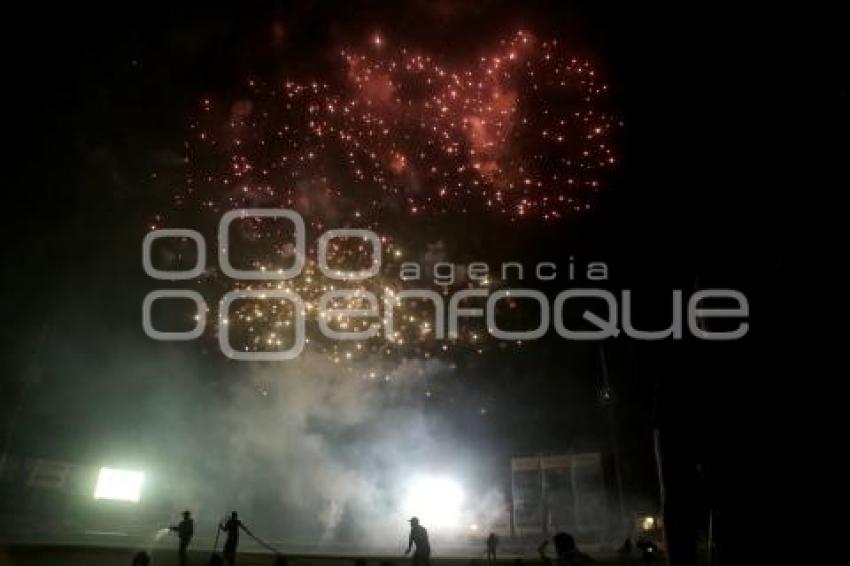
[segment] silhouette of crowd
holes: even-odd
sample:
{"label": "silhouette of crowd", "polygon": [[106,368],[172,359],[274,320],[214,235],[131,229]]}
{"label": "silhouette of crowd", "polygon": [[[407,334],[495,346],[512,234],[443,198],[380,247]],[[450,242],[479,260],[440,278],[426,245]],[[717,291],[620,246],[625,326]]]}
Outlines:
{"label": "silhouette of crowd", "polygon": [[[240,532],[244,532],[265,548],[274,552],[274,566],[288,566],[287,558],[282,554],[251,532],[239,518],[237,512],[233,511],[228,518],[217,524],[215,543],[212,554],[206,562],[207,566],[236,566]],[[554,559],[548,556],[547,551],[550,541],[545,539],[538,547],[539,559],[543,566],[579,566],[594,561],[591,557],[579,550],[573,536],[565,532],[559,532],[552,537],[555,551]],[[430,566],[431,547],[427,530],[416,516],[408,520],[410,527],[406,555],[413,551],[410,566]],[[169,531],[175,532],[178,537],[178,561],[180,566],[185,566],[189,563],[188,548],[194,535],[194,521],[189,510],[182,512],[182,520],[176,525],[169,526]],[[648,565],[652,563],[659,550],[652,541],[640,539],[635,546],[639,552],[643,563]],[[498,538],[495,533],[490,533],[485,540],[487,566],[496,566],[497,556]],[[626,539],[619,551],[621,563],[632,564],[633,545],[631,539]],[[146,551],[140,551],[134,555],[130,566],[150,566],[152,562],[151,557]],[[218,540],[222,532],[226,537],[220,554],[218,551]],[[359,558],[354,561],[354,566],[367,566],[367,559]],[[523,560],[517,557],[513,562],[513,566],[524,566]],[[395,566],[394,562],[382,561],[379,566]],[[476,565],[477,561],[470,563]]]}

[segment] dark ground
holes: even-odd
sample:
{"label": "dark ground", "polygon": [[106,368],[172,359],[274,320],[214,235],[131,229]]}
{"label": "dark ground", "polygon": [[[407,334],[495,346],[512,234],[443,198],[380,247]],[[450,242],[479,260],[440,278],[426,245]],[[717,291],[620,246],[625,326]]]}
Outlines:
{"label": "dark ground", "polygon": [[[43,546],[9,545],[0,547],[0,566],[88,566],[129,565],[137,549],[75,546]],[[353,566],[354,558],[334,556],[289,557],[287,566]],[[268,565],[274,564],[274,557],[269,554],[246,553],[239,555],[238,562],[239,566]],[[431,560],[432,566],[484,566],[485,561],[466,558],[439,558]],[[161,549],[152,552],[152,566],[169,566],[177,564],[176,551]],[[366,566],[392,565],[397,566],[406,566],[410,562],[397,556],[381,557],[366,557],[367,561]],[[190,565],[200,566],[205,564],[209,558],[209,551],[198,551],[190,553]],[[617,560],[598,560],[594,564],[619,564]],[[505,566],[513,564],[513,559],[506,559],[498,563]],[[524,561],[526,566],[539,566],[539,561]],[[659,561],[654,564],[664,564]]]}

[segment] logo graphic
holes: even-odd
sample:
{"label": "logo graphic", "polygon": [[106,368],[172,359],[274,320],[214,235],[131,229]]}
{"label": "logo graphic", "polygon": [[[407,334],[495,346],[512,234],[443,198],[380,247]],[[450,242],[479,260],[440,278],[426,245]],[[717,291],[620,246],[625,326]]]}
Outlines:
{"label": "logo graphic", "polygon": [[[432,302],[434,308],[433,337],[439,340],[458,338],[460,318],[483,318],[490,337],[506,341],[530,341],[540,339],[553,328],[564,339],[582,341],[603,340],[624,335],[637,340],[682,340],[686,328],[691,335],[702,340],[725,341],[741,339],[748,331],[749,302],[744,294],[734,289],[705,289],[694,292],[685,303],[682,290],[671,292],[671,322],[668,328],[649,330],[635,328],[632,318],[632,292],[626,288],[617,296],[609,290],[594,288],[570,288],[559,292],[552,301],[541,291],[527,288],[463,289],[451,294],[447,309],[443,296],[432,289],[408,289],[384,294],[382,301],[370,290],[331,287],[319,297],[316,321],[321,335],[330,340],[345,341],[367,340],[377,337],[382,329],[388,340],[395,335],[395,311],[406,299]],[[306,304],[299,292],[286,288],[234,289],[221,296],[218,307],[218,341],[222,353],[231,359],[253,361],[284,361],[294,359],[302,353],[306,343]],[[218,225],[218,264],[223,274],[236,281],[286,281],[301,275],[306,263],[306,230],[302,216],[290,209],[236,209],[223,214]],[[293,262],[288,268],[251,270],[238,269],[231,263],[229,229],[234,220],[247,218],[285,219],[294,227]],[[382,240],[375,232],[364,229],[332,229],[323,233],[317,241],[318,269],[330,281],[359,282],[375,277],[381,272]],[[199,338],[206,328],[208,305],[200,292],[188,289],[159,289],[147,293],[142,305],[142,323],[145,333],[152,339],[164,341],[187,341]],[[153,280],[182,281],[198,278],[206,270],[206,241],[200,232],[189,229],[160,229],[148,233],[143,240],[143,269]],[[286,326],[293,329],[293,343],[287,350],[236,350],[231,343],[231,326],[229,318],[233,303],[240,300],[273,301],[290,304],[292,317]],[[190,239],[194,244],[197,259],[190,270],[159,270],[152,263],[153,242],[167,238]],[[195,308],[195,327],[184,331],[166,331],[155,329],[151,320],[155,302],[169,299],[191,300]],[[346,270],[330,267],[328,250],[334,240],[354,238],[369,244],[371,259],[366,269]],[[519,299],[536,304],[537,327],[520,330],[500,328],[498,321],[500,303]],[[577,329],[568,327],[563,314],[568,301],[595,305],[595,310],[585,309],[581,317],[591,328]],[[549,261],[536,265],[535,272],[541,281],[553,280],[558,266]],[[334,328],[330,321],[339,319],[369,321],[365,327]],[[711,319],[729,319],[738,323],[733,328],[711,329]],[[486,264],[472,262],[469,271],[470,279],[477,274],[486,279]],[[402,264],[399,280],[406,281],[405,272],[420,267],[414,263]],[[460,306],[467,299],[485,300],[483,307]],[[704,302],[720,301],[724,307],[707,307]],[[503,263],[503,272],[510,266],[521,266],[516,262]],[[339,302],[359,307],[339,308]]]}

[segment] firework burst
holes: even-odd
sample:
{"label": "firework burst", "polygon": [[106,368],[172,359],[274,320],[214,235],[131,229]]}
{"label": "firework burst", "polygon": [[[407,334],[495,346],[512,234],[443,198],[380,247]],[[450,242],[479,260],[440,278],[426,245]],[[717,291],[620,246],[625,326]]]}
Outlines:
{"label": "firework burst", "polygon": [[[463,68],[408,48],[393,49],[383,37],[362,51],[340,50],[338,72],[327,80],[264,82],[251,80],[235,103],[203,98],[185,144],[185,175],[173,194],[173,206],[151,221],[151,229],[172,223],[185,212],[205,216],[213,222],[232,208],[287,208],[297,210],[315,231],[344,226],[368,228],[380,234],[384,253],[381,272],[370,280],[346,287],[388,297],[403,287],[397,273],[402,251],[391,230],[410,217],[490,214],[514,222],[530,219],[551,221],[589,209],[618,162],[612,139],[619,123],[606,108],[607,87],[589,62],[569,55],[558,40],[542,41],[522,30]],[[427,303],[408,300],[397,317],[397,331],[380,339],[326,346],[334,361],[343,362],[367,355],[404,351],[428,356],[449,349],[447,342],[435,340]],[[243,301],[228,316],[243,332],[242,349],[281,348],[292,304]],[[292,255],[287,236],[278,224],[263,218],[239,222],[238,233],[247,251],[254,242],[262,245],[258,253],[242,253],[243,269],[280,270],[280,260]],[[305,299],[305,317],[319,321],[318,298],[340,284],[318,271],[312,248],[303,273],[290,280],[238,284],[245,289],[293,289]],[[329,249],[329,261],[346,269],[355,268],[367,252],[362,244],[338,241]],[[480,350],[484,332],[474,328],[453,343]],[[353,320],[338,318],[330,322],[345,330],[361,330]],[[214,273],[205,279],[211,286],[223,279]],[[362,301],[356,300],[346,308],[362,308]]]}

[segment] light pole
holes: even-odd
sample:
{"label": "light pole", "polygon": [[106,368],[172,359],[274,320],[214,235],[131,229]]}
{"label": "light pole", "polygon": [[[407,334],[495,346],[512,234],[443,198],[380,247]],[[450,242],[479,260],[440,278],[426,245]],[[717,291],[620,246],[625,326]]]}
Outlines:
{"label": "light pole", "polygon": [[599,350],[601,366],[602,386],[599,392],[600,403],[605,407],[608,417],[609,434],[614,463],[615,478],[618,497],[619,514],[621,539],[628,535],[626,528],[627,522],[623,489],[623,484],[621,468],[621,462],[616,421],[614,410],[615,396],[609,381],[607,364],[603,346],[600,345]]}

